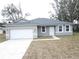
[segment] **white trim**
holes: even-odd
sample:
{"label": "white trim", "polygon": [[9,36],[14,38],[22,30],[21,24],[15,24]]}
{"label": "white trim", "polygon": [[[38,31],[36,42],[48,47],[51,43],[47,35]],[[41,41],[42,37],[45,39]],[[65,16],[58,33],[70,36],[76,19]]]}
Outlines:
{"label": "white trim", "polygon": [[[70,32],[70,25],[66,24],[68,25],[65,25],[65,32]],[[69,26],[69,31],[66,31],[66,26]]]}
{"label": "white trim", "polygon": [[[58,25],[58,32],[61,33],[63,32],[63,25]],[[62,26],[62,31],[59,31],[59,26]]]}
{"label": "white trim", "polygon": [[54,36],[54,27],[49,27],[49,34],[50,36]]}
{"label": "white trim", "polygon": [[[41,33],[45,33],[46,31],[46,26],[41,26]],[[42,27],[45,27],[45,32],[42,31]]]}

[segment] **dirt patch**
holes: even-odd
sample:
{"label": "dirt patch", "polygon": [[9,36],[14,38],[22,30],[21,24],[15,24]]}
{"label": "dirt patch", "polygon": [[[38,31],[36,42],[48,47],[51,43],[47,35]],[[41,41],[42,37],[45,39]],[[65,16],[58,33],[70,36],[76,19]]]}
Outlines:
{"label": "dirt patch", "polygon": [[28,49],[28,50],[23,57],[23,59],[79,59],[79,40],[48,40],[44,41],[33,41]]}
{"label": "dirt patch", "polygon": [[0,34],[0,43],[6,41],[6,39],[5,34]]}

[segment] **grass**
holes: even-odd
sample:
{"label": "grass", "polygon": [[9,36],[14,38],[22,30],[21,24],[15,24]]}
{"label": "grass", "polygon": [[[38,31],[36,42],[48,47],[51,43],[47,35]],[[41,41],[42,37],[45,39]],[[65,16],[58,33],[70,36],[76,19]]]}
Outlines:
{"label": "grass", "polygon": [[79,40],[79,32],[75,32],[75,33],[72,34],[74,35],[62,36],[57,36],[64,40]]}
{"label": "grass", "polygon": [[6,40],[5,38],[5,34],[0,34],[0,43]]}
{"label": "grass", "polygon": [[79,33],[74,33],[73,35],[69,36],[64,36],[60,37],[60,40],[53,40],[39,41],[33,41],[27,51],[23,57],[23,59],[79,59]]}

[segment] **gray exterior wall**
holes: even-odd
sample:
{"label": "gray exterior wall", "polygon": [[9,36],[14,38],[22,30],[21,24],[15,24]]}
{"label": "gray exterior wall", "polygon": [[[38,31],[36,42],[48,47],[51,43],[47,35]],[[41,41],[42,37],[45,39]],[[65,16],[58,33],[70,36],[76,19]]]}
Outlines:
{"label": "gray exterior wall", "polygon": [[[59,25],[55,26],[54,29],[54,35],[72,35],[73,33],[72,25],[66,24],[61,25],[63,26],[63,31],[61,32],[59,32]],[[49,30],[51,26],[46,26],[46,32],[44,33],[41,32],[41,26],[38,26],[37,28],[38,36],[50,36],[49,32],[51,31]],[[64,26],[69,25],[69,31],[66,31],[66,27]]]}
{"label": "gray exterior wall", "polygon": [[[16,29],[14,30],[19,29],[33,29],[33,37],[36,38],[40,37],[41,36],[50,36],[50,26],[46,26],[46,32],[44,33],[42,33],[41,28],[41,26],[16,26],[12,27],[6,27],[6,39],[10,39],[10,30]],[[72,35],[73,34],[72,25],[69,25],[70,29],[70,31],[68,32],[65,31],[65,25],[61,25],[63,26],[63,32],[59,32],[59,25],[58,25],[54,27],[54,31],[55,35]]]}
{"label": "gray exterior wall", "polygon": [[46,26],[46,32],[44,33],[41,32],[41,26],[36,27],[38,28],[38,36],[49,36],[49,28],[50,27]]}
{"label": "gray exterior wall", "polygon": [[[59,32],[59,26],[58,24],[55,28],[55,35],[72,35],[73,33],[72,25],[66,24],[61,25],[63,26],[63,31],[61,32]],[[66,27],[64,26],[69,25],[69,31],[66,31]]]}

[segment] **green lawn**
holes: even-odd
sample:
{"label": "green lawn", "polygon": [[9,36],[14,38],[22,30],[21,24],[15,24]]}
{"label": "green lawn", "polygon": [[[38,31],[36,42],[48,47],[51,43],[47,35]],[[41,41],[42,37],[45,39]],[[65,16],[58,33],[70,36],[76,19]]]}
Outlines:
{"label": "green lawn", "polygon": [[5,34],[0,34],[0,43],[6,40],[5,38]]}

